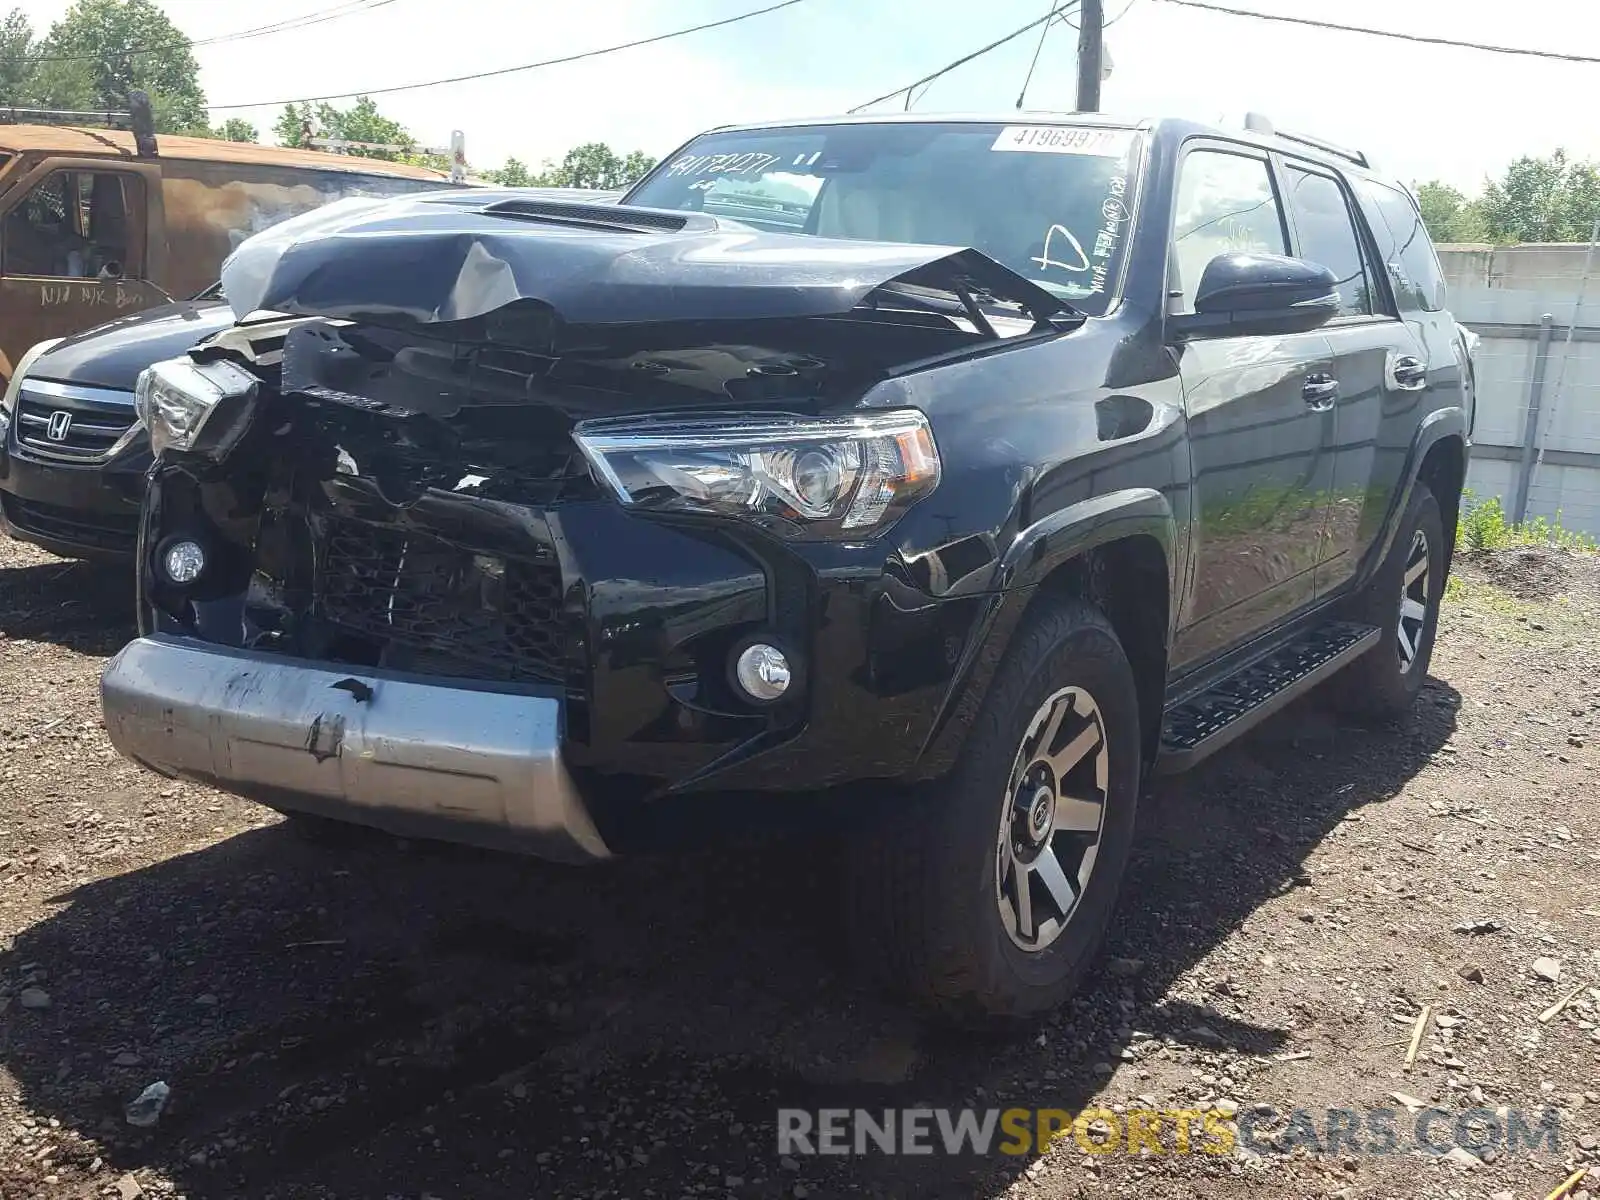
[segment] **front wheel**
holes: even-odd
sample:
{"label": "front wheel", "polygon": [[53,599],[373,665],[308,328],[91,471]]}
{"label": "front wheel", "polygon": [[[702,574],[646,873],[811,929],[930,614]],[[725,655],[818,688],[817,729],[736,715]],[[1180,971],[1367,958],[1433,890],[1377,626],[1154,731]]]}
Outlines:
{"label": "front wheel", "polygon": [[1102,613],[1082,601],[1060,602],[1032,617],[1007,654],[961,758],[949,776],[851,849],[849,880],[851,930],[862,961],[894,986],[954,1017],[1021,1017],[1056,1007],[1075,989],[1103,940],[1130,852],[1141,773],[1139,706],[1132,671],[1114,631]]}

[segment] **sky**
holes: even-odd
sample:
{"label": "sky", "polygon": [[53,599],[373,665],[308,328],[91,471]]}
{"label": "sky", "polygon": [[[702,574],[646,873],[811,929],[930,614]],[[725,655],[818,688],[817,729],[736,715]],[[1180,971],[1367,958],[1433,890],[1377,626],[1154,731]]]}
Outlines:
{"label": "sky", "polygon": [[[1112,75],[1103,87],[1103,110],[1136,117],[1168,115],[1237,124],[1249,110],[1265,113],[1278,125],[1360,148],[1382,167],[1411,182],[1441,178],[1471,193],[1520,154],[1545,154],[1562,145],[1574,156],[1600,158],[1600,124],[1593,116],[1600,66],[1513,57],[1291,26],[1185,8],[1163,0],[1106,0]],[[399,120],[425,145],[444,146],[453,128],[464,130],[469,161],[488,168],[513,155],[534,166],[588,140],[662,156],[702,129],[727,123],[839,112],[923,75],[1048,11],[1048,0],[804,0],[788,9],[655,45],[494,79],[375,97],[382,112]],[[761,0],[390,0],[369,10],[302,29],[196,49],[208,102],[218,105],[279,101],[490,70],[600,47],[762,7]],[[1224,0],[1229,6],[1423,34],[1600,56],[1600,5],[1588,0],[1518,0],[1513,28],[1504,3],[1487,0]],[[917,112],[1011,111],[1038,38],[1029,34],[937,81],[916,103]],[[159,0],[188,35],[200,39],[328,9],[349,0]],[[1057,24],[1046,38],[1027,98],[1029,109],[1070,111],[1075,97],[1075,31]],[[15,0],[42,32],[69,7],[69,0]],[[213,120],[243,115],[267,133],[278,107],[215,110]]]}

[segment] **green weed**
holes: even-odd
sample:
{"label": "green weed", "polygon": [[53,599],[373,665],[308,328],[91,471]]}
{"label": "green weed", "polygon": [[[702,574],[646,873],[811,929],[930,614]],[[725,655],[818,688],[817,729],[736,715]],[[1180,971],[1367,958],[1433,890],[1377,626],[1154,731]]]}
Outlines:
{"label": "green weed", "polygon": [[1600,546],[1591,535],[1563,528],[1559,509],[1553,519],[1541,516],[1516,524],[1508,521],[1498,496],[1479,500],[1468,490],[1462,494],[1458,531],[1458,544],[1471,553],[1491,552],[1517,546],[1544,546],[1577,551],[1595,551]]}

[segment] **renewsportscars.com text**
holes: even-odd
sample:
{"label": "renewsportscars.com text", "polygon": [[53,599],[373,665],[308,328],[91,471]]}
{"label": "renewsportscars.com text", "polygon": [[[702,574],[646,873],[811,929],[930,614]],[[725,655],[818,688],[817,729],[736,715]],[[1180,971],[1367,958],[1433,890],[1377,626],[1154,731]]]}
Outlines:
{"label": "renewsportscars.com text", "polygon": [[1553,1154],[1561,1150],[1558,1110],[1472,1109],[1461,1111],[1432,1108],[1416,1113],[1390,1108],[1273,1109],[1260,1106],[1244,1111],[1218,1109],[1133,1109],[1120,1113],[1100,1107],[1081,1110],[1011,1108],[1003,1109],[778,1109],[777,1146],[779,1155],[1024,1155],[1042,1152],[1069,1138],[1085,1154],[1137,1153],[1230,1155],[1240,1148],[1261,1155],[1301,1150],[1332,1155],[1379,1155],[1417,1151],[1442,1155],[1457,1147],[1477,1154],[1490,1149],[1503,1153],[1542,1147]]}

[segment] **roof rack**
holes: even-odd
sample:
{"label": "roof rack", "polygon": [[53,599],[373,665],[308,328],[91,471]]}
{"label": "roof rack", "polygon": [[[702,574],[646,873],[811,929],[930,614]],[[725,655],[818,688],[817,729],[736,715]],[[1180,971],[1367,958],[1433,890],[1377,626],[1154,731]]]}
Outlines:
{"label": "roof rack", "polygon": [[0,125],[33,124],[101,128],[130,131],[134,134],[136,153],[144,157],[155,157],[158,153],[154,129],[153,112],[148,94],[140,89],[129,92],[129,110],[125,112],[112,110],[94,111],[60,110],[9,106],[0,109]]}
{"label": "roof rack", "polygon": [[460,130],[452,131],[450,146],[444,147],[427,147],[411,144],[367,142],[336,138],[310,136],[309,120],[302,123],[302,143],[312,148],[342,154],[349,150],[359,150],[434,156],[448,159],[451,163],[450,176],[452,182],[467,183],[467,165],[464,147],[464,133]]}
{"label": "roof rack", "polygon": [[1363,152],[1307,135],[1277,129],[1269,119],[1260,113],[1246,113],[1245,126],[1247,130],[1308,146],[1345,159],[1361,167],[1367,167],[1371,165],[1367,157]]}

